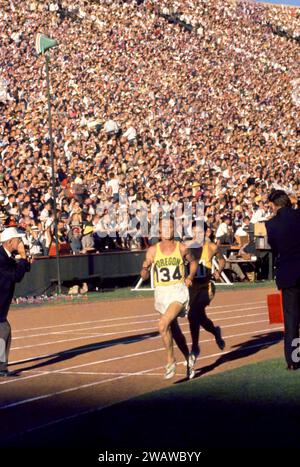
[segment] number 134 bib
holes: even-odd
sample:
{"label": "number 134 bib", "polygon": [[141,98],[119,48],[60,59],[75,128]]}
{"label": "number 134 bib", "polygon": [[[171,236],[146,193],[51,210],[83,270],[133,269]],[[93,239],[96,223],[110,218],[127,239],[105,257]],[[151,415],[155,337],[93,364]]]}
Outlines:
{"label": "number 134 bib", "polygon": [[180,242],[176,242],[176,246],[174,251],[169,256],[163,253],[160,248],[160,243],[157,244],[156,253],[154,263],[154,286],[165,286],[172,285],[180,283],[184,283],[185,273],[185,268],[184,264],[183,259],[180,252]]}

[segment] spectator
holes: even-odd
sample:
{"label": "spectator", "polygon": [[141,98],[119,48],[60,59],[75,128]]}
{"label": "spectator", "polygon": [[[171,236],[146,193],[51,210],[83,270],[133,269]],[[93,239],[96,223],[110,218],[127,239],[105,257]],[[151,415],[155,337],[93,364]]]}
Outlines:
{"label": "spectator", "polygon": [[44,248],[41,239],[41,232],[40,232],[38,227],[36,226],[32,226],[30,230],[29,236],[28,234],[27,236],[27,241],[29,252],[31,256],[42,256]]}
{"label": "spectator", "polygon": [[74,228],[73,228],[69,235],[69,240],[71,248],[73,254],[78,254],[81,252],[82,248],[82,244],[81,240],[82,238],[80,230],[80,228],[76,227]]}
{"label": "spectator", "polygon": [[51,76],[54,144],[59,213],[67,231],[72,227],[82,227],[87,212],[92,215],[91,222],[102,235],[94,234],[98,248],[114,248],[123,242],[118,239],[108,240],[109,233],[115,227],[105,218],[100,229],[98,216],[102,209],[99,203],[116,202],[127,195],[130,206],[138,210],[155,198],[161,202],[165,199],[177,205],[185,201],[204,200],[206,217],[215,234],[220,225],[220,217],[230,216],[233,229],[239,228],[241,219],[247,216],[255,223],[268,219],[269,213],[267,194],[273,188],[284,188],[297,201],[300,189],[299,143],[298,139],[299,81],[298,58],[299,10],[236,0],[161,0],[98,2],[76,1],[76,9],[70,0],[55,2],[0,0],[1,39],[0,60],[0,208],[8,216],[7,225],[21,222],[39,226],[42,241],[46,249],[50,247],[53,216],[50,151],[45,103],[44,77],[41,71],[43,59],[34,55],[32,46],[38,29],[59,40],[60,48],[54,52]]}
{"label": "spectator", "polygon": [[217,243],[218,245],[223,244],[231,244],[232,242],[232,230],[230,226],[231,222],[231,221],[230,217],[226,216],[223,219],[216,232],[216,237]]}

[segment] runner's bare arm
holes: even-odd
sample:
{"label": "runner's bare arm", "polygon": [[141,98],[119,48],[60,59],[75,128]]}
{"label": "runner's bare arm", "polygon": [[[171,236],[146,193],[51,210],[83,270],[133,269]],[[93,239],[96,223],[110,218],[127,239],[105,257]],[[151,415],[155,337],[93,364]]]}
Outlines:
{"label": "runner's bare arm", "polygon": [[152,263],[153,265],[155,255],[156,247],[157,246],[153,245],[147,251],[145,260],[144,260],[142,265],[142,269],[140,273],[141,277],[143,280],[144,281],[148,279],[150,275],[150,270]]}
{"label": "runner's bare arm", "polygon": [[221,273],[225,267],[226,262],[219,248],[216,244],[212,243],[211,242],[210,251],[210,258],[211,260],[215,256],[217,260],[219,265],[219,270],[215,270],[215,272],[214,274],[216,279],[219,279]]}
{"label": "runner's bare arm", "polygon": [[193,257],[189,251],[188,247],[184,244],[180,244],[180,251],[183,258],[190,263],[190,270],[189,275],[185,278],[185,283],[189,288],[192,284],[192,282],[196,274],[198,267],[198,260]]}

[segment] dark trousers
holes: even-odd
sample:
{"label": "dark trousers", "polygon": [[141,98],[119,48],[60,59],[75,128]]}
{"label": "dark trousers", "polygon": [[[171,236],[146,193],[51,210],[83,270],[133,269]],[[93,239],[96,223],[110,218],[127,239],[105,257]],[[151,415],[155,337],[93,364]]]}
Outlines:
{"label": "dark trousers", "polygon": [[7,369],[9,352],[11,343],[11,329],[10,325],[8,321],[3,321],[5,322],[0,322],[0,371],[5,370]]}
{"label": "dark trousers", "polygon": [[204,286],[200,286],[197,291],[197,286],[193,286],[192,290],[190,290],[190,308],[188,317],[190,326],[190,330],[192,339],[192,351],[198,353],[200,350],[199,345],[199,341],[200,325],[208,332],[216,336],[216,329],[214,324],[207,316],[205,309],[210,303],[214,295],[214,291],[211,291],[212,284],[210,282]]}
{"label": "dark trousers", "polygon": [[298,280],[297,286],[293,287],[282,289],[283,306],[284,318],[285,331],[284,338],[284,344],[285,356],[287,364],[291,365],[299,362],[293,361],[293,353],[297,348],[299,346],[299,342],[293,346],[293,340],[299,337],[300,315],[300,280]]}

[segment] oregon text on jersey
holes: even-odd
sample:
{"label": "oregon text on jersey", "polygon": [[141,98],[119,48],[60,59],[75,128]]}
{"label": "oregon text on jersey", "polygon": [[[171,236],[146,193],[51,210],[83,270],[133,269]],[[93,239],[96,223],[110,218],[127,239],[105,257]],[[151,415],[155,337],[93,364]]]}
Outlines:
{"label": "oregon text on jersey", "polygon": [[161,258],[156,261],[155,263],[155,267],[160,268],[170,266],[178,266],[180,265],[182,261],[180,258],[174,257],[164,257],[166,258]]}

